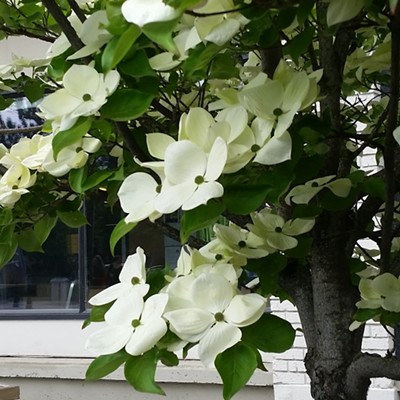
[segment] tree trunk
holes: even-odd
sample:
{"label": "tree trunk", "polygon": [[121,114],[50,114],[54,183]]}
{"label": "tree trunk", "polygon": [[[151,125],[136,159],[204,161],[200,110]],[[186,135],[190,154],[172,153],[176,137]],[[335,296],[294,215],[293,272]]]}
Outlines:
{"label": "tree trunk", "polygon": [[[311,394],[315,400],[365,400],[369,385],[369,380],[357,381],[358,390],[348,387],[349,382],[353,382],[349,368],[360,353],[363,329],[352,332],[349,329],[355,309],[355,304],[358,299],[358,292],[351,279],[350,270],[351,253],[346,253],[347,236],[339,233],[345,231],[344,227],[349,223],[346,216],[338,213],[321,215],[315,230],[314,243],[309,256],[309,263],[310,279],[312,295],[309,299],[308,310],[298,310],[303,326],[313,324],[304,328],[305,339],[308,346],[308,351],[305,361],[307,372],[311,380]],[[311,290],[305,285],[302,290]]]}

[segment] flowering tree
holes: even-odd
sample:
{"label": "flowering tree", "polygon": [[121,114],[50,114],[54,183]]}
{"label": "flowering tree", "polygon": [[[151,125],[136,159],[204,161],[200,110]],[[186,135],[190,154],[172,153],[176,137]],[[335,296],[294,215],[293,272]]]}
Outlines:
{"label": "flowering tree", "polygon": [[[137,390],[162,394],[162,389],[153,381],[157,364],[176,365],[192,346],[197,346],[201,362],[215,367],[223,379],[225,399],[230,399],[262,365],[260,352],[282,352],[291,347],[295,332],[288,322],[265,311],[269,295],[291,300],[298,308],[308,349],[305,363],[315,400],[365,400],[371,377],[400,378],[400,363],[391,350],[385,357],[360,352],[364,323],[373,318],[389,330],[400,322],[399,192],[400,164],[399,90],[400,74],[400,11],[395,0],[264,0],[124,0],[108,1],[0,0],[0,36],[23,35],[49,42],[48,57],[42,60],[15,59],[12,64],[0,67],[0,90],[24,92],[31,101],[40,100],[39,113],[44,122],[40,132],[20,140],[10,148],[1,147],[0,210],[0,262],[3,266],[19,247],[28,251],[39,251],[58,220],[74,228],[87,222],[80,210],[83,199],[101,187],[107,189],[110,206],[119,201],[127,216],[112,231],[111,248],[141,220],[159,221],[164,215],[181,210],[180,238],[183,246],[176,268],[147,272],[144,248],[127,258],[117,283],[91,298],[92,310],[87,323],[100,322],[101,328],[90,337],[86,346],[98,356],[88,368],[87,379],[99,379],[124,364],[126,380]],[[360,160],[366,149],[373,149],[379,169],[362,170]],[[194,238],[197,231],[212,226],[213,238],[208,244]],[[115,158],[114,168],[97,163],[103,155]],[[257,284],[245,292],[246,277],[257,276]],[[0,96],[0,106],[5,109],[11,101]]]}

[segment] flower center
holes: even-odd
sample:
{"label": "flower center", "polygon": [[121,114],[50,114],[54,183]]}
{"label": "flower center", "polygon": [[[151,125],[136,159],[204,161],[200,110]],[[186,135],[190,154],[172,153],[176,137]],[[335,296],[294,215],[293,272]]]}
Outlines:
{"label": "flower center", "polygon": [[199,185],[203,183],[204,183],[204,177],[199,175],[200,176],[196,176],[194,181],[195,181],[196,184]]}
{"label": "flower center", "polygon": [[241,248],[247,247],[246,246],[246,242],[242,240],[238,242],[238,246]]}
{"label": "flower center", "polygon": [[135,285],[140,283],[140,278],[138,277],[132,277],[131,281],[132,285]]}
{"label": "flower center", "polygon": [[218,261],[222,260],[223,258],[224,257],[220,254],[216,254],[215,256],[215,260]]}
{"label": "flower center", "polygon": [[14,190],[18,189],[18,185],[13,185],[12,188]]}
{"label": "flower center", "polygon": [[275,232],[280,233],[282,232],[282,228],[280,227],[276,227],[275,230]]}
{"label": "flower center", "polygon": [[221,322],[224,321],[224,317],[223,313],[219,312],[218,311],[215,315],[214,313],[214,317],[217,322]]}
{"label": "flower center", "polygon": [[319,186],[317,182],[312,182],[311,187],[315,188]]}
{"label": "flower center", "polygon": [[282,109],[278,108],[277,108],[273,110],[273,114],[278,117],[282,115],[283,113]]}
{"label": "flower center", "polygon": [[138,328],[136,327],[140,326],[141,322],[140,324],[140,320],[136,319],[134,320],[133,320],[131,324],[133,328]]}
{"label": "flower center", "polygon": [[84,150],[83,149],[82,147],[77,147],[76,149],[76,153],[78,153]]}
{"label": "flower center", "polygon": [[256,144],[255,144],[251,146],[251,151],[255,153],[260,150],[260,146]]}
{"label": "flower center", "polygon": [[92,98],[90,94],[87,93],[82,96],[82,100],[86,102],[91,100]]}

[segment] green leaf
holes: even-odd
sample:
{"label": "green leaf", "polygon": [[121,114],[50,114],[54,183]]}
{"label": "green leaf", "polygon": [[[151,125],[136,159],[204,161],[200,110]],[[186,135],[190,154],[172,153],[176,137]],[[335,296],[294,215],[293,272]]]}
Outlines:
{"label": "green leaf", "polygon": [[146,112],[155,96],[132,89],[119,89],[111,96],[110,96],[106,104],[102,107],[101,112],[104,117],[116,121],[128,121],[137,118]]}
{"label": "green leaf", "polygon": [[384,325],[391,326],[393,327],[399,324],[400,322],[400,313],[392,312],[384,310],[383,310],[380,316],[380,322]]}
{"label": "green leaf", "polygon": [[295,330],[288,321],[271,314],[265,314],[255,323],[242,329],[243,334],[242,339],[245,342],[255,346],[260,350],[266,352],[271,352],[280,353],[290,349],[293,344],[295,337]]}
{"label": "green leaf", "polygon": [[[199,71],[204,71],[204,75],[205,74],[209,64],[217,54],[221,51],[222,47],[216,45],[211,43],[206,45],[202,44],[197,45],[195,48],[189,50],[189,56],[182,65],[184,73],[186,77],[190,77],[197,76]],[[199,75],[202,76],[202,74]]]}
{"label": "green leaf", "polygon": [[225,209],[223,204],[221,202],[210,200],[206,205],[202,205],[192,210],[184,211],[183,214],[180,225],[180,239],[182,244],[186,243],[189,238],[191,234],[199,230],[207,227],[214,224]]}
{"label": "green leaf", "polygon": [[327,25],[330,26],[343,22],[347,21],[353,18],[359,14],[364,5],[364,0],[354,0],[350,1],[346,0],[330,0],[327,11]]}
{"label": "green leaf", "polygon": [[31,227],[20,232],[19,231],[18,238],[18,246],[23,250],[29,252],[42,252],[43,254],[42,244],[41,244],[39,239],[35,236],[34,231]]}
{"label": "green leaf", "polygon": [[89,366],[86,372],[86,380],[90,381],[94,381],[100,379],[105,376],[113,372],[129,359],[130,355],[125,352],[125,350],[121,350],[118,352],[113,354],[100,356],[93,360]]}
{"label": "green leaf", "polygon": [[111,234],[110,239],[110,247],[111,253],[114,257],[114,253],[115,247],[119,240],[133,229],[137,224],[138,223],[126,223],[124,219],[123,219],[115,226]]}
{"label": "green leaf", "polygon": [[52,217],[47,215],[43,217],[35,224],[34,229],[35,236],[39,239],[39,240],[42,245],[48,238],[51,232],[55,226],[57,222],[57,217]]}
{"label": "green leaf", "polygon": [[43,84],[39,81],[34,80],[30,80],[25,83],[24,89],[24,93],[25,95],[31,103],[33,103],[42,98],[45,92],[45,90]]}
{"label": "green leaf", "polygon": [[224,400],[229,400],[239,391],[244,387],[254,373],[258,365],[256,352],[251,347],[246,345],[245,343],[240,342],[217,356],[215,363],[216,368],[223,382],[223,394]]}
{"label": "green leaf", "polygon": [[286,44],[284,49],[286,54],[289,54],[297,64],[300,56],[306,52],[309,46],[312,41],[315,31],[314,27],[306,27],[301,33],[297,35]]}
{"label": "green leaf", "polygon": [[12,240],[14,233],[15,228],[15,224],[8,224],[10,225],[1,226],[0,231],[0,244],[7,244]]}
{"label": "green leaf", "polygon": [[67,226],[71,228],[78,228],[87,224],[88,224],[88,222],[86,216],[80,211],[63,211],[57,210],[57,215],[63,223]]}
{"label": "green leaf", "polygon": [[[224,176],[221,182],[224,187],[224,192],[223,201],[228,211],[235,214],[246,215],[260,207],[266,200],[267,195],[270,194],[275,199],[277,190],[282,193],[287,186],[284,179],[273,179],[271,174],[268,171],[261,174],[251,175],[248,173],[239,172],[238,174],[232,174]],[[282,182],[284,183],[284,187],[279,187]],[[272,185],[277,182],[277,187]],[[271,193],[272,189],[275,193]]]}
{"label": "green leaf", "polygon": [[55,225],[57,221],[57,217],[43,216],[34,226],[33,228],[29,228],[18,233],[18,243],[19,247],[25,251],[30,252],[43,252],[42,245],[47,239]]}
{"label": "green leaf", "polygon": [[126,361],[124,373],[125,373],[125,377],[129,384],[136,390],[141,392],[165,395],[164,391],[161,388],[155,381],[155,373],[158,359],[157,358],[157,349],[153,349],[140,356],[135,357],[131,357]]}
{"label": "green leaf", "polygon": [[303,236],[304,237],[296,237],[298,243],[296,247],[285,251],[284,253],[289,257],[296,258],[301,258],[306,257],[309,252],[310,251],[313,240],[311,237],[307,237]]}
{"label": "green leaf", "polygon": [[364,181],[360,186],[360,190],[365,192],[373,196],[381,199],[384,200],[386,199],[386,186],[385,182],[381,178],[373,177],[367,177]]}
{"label": "green leaf", "polygon": [[179,52],[174,41],[172,37],[172,33],[174,30],[179,19],[174,19],[174,20],[158,22],[148,23],[142,27],[142,31],[148,38],[156,43],[162,47],[166,50],[175,54],[179,55]]}
{"label": "green leaf", "polygon": [[396,13],[396,10],[398,6],[399,2],[399,0],[389,0],[389,3],[391,11],[393,15]]}
{"label": "green leaf", "polygon": [[110,302],[110,303],[99,306],[93,306],[90,310],[90,312],[89,316],[84,322],[82,326],[82,329],[86,328],[92,322],[101,322],[105,321],[105,313],[110,309],[114,302]]}
{"label": "green leaf", "polygon": [[165,365],[170,367],[179,365],[179,359],[176,355],[176,354],[165,349],[160,349],[159,352],[158,357],[161,362]]}
{"label": "green leaf", "polygon": [[143,49],[139,49],[141,50],[136,51],[133,56],[129,58],[130,59],[119,64],[119,71],[123,74],[137,78],[145,76],[155,76],[156,74],[154,70],[151,67],[149,63],[148,57],[146,53]]}
{"label": "green leaf", "polygon": [[382,312],[382,308],[372,309],[359,308],[355,313],[354,312],[353,319],[357,321],[364,322],[374,318]]}
{"label": "green leaf", "polygon": [[279,289],[279,273],[286,267],[287,263],[287,258],[283,255],[279,253],[274,253],[272,254],[260,259],[249,259],[246,265],[246,270],[255,272],[258,276],[260,281],[261,291],[263,295],[267,296],[271,294],[277,294]]}
{"label": "green leaf", "polygon": [[13,220],[13,214],[12,209],[8,208],[0,208],[0,226],[6,225],[10,224]]}
{"label": "green leaf", "polygon": [[18,247],[18,241],[16,235],[13,235],[9,243],[5,244],[0,244],[0,268],[4,267],[14,256],[16,251]]}
{"label": "green leaf", "polygon": [[65,131],[61,131],[56,134],[52,140],[53,152],[54,159],[56,160],[59,153],[62,149],[75,143],[78,141],[90,130],[93,120],[91,117],[80,117],[75,125],[71,128]]}
{"label": "green leaf", "polygon": [[115,68],[123,59],[127,54],[136,40],[140,35],[141,31],[139,27],[131,23],[128,28],[122,35],[118,37],[114,37],[106,46],[102,54],[102,59],[101,59],[103,71],[106,72],[111,70]]}
{"label": "green leaf", "polygon": [[71,189],[77,193],[83,193],[83,183],[86,179],[87,173],[87,166],[84,167],[79,169],[74,169],[70,171],[68,179]]}
{"label": "green leaf", "polygon": [[109,178],[114,173],[110,171],[100,170],[95,172],[87,178],[82,186],[82,191],[86,191],[95,187],[96,187],[103,182]]}

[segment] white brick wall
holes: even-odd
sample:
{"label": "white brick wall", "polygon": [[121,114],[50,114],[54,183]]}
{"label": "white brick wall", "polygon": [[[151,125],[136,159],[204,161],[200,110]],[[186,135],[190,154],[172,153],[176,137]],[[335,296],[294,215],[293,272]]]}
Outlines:
{"label": "white brick wall", "polygon": [[[309,379],[306,373],[303,361],[306,353],[306,347],[304,337],[300,331],[297,331],[293,347],[284,353],[274,355],[273,362],[273,371],[275,400],[312,400],[309,391]],[[377,323],[371,321],[366,327],[363,342],[363,350],[384,355],[388,349],[392,349],[392,341],[386,331]],[[373,379],[369,395],[368,400],[399,400],[396,388],[392,380],[380,378],[378,379]],[[288,301],[281,302],[276,298],[271,298],[271,309],[274,314],[291,322],[295,329],[301,328],[299,316],[295,307]]]}

